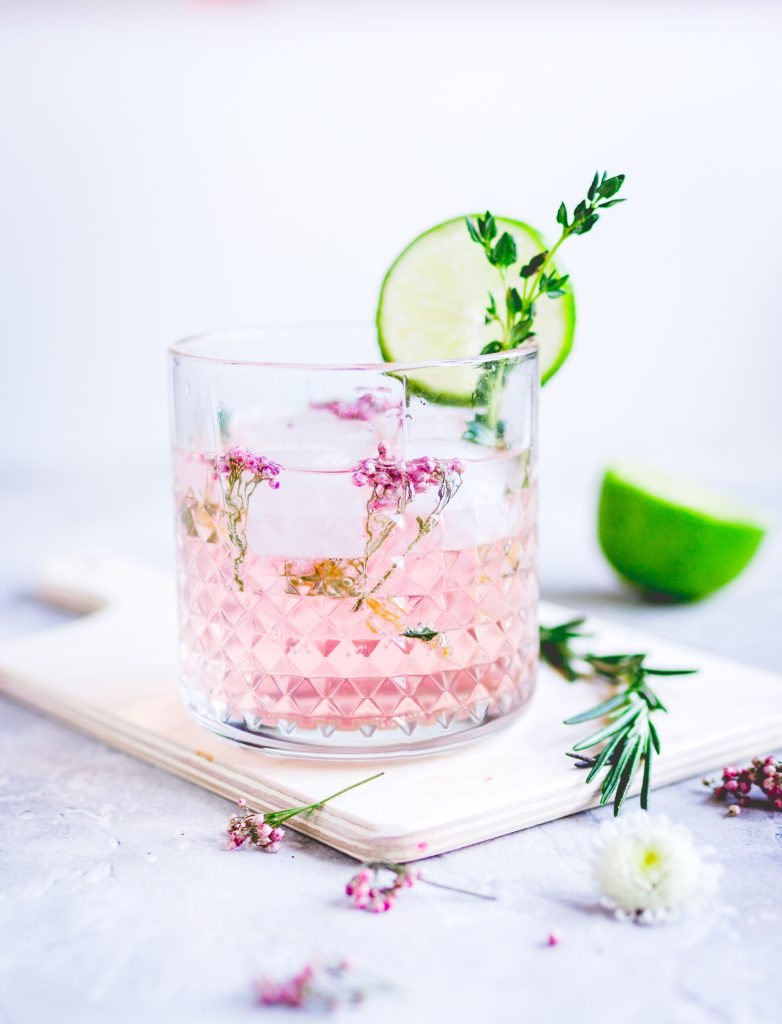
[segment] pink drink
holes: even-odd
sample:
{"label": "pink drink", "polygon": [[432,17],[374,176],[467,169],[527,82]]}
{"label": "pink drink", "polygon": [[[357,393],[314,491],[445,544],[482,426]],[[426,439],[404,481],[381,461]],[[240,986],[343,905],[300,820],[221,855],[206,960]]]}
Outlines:
{"label": "pink drink", "polygon": [[[235,738],[301,747],[334,744],[334,752],[383,751],[411,735],[433,741],[499,718],[525,706],[532,692],[537,655],[536,492],[528,451],[496,451],[458,440],[443,445],[443,458],[436,458],[433,442],[404,462],[391,446],[386,461],[370,461],[371,480],[355,469],[376,452],[378,438],[367,435],[367,424],[343,423],[326,409],[307,413],[307,430],[344,432],[342,466],[323,468],[297,456],[296,442],[261,445],[265,430],[255,429],[251,452],[280,464],[276,490],[231,463],[232,478],[211,453],[175,452],[175,478],[183,677],[186,702],[192,714],[207,727]],[[418,489],[372,483],[389,478],[384,467],[399,467],[403,484],[411,478]],[[303,424],[286,424],[295,436]]]}

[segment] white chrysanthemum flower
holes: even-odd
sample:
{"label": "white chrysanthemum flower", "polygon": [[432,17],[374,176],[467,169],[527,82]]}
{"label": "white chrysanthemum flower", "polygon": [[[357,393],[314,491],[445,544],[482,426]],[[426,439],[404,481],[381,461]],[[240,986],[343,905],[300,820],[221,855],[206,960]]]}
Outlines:
{"label": "white chrysanthemum flower", "polygon": [[720,865],[706,862],[703,856],[711,851],[696,847],[691,834],[685,827],[673,823],[665,816],[639,812],[603,824],[599,831],[595,849],[594,873],[602,894],[602,904],[614,910],[618,917],[643,923],[660,923],[703,901],[715,891],[721,871]]}

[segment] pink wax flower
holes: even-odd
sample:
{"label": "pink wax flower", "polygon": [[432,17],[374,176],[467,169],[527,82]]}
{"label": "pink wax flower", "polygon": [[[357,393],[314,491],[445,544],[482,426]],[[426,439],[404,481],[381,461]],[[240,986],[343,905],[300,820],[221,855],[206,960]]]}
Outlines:
{"label": "pink wax flower", "polygon": [[265,820],[266,816],[262,814],[256,814],[249,811],[245,800],[239,800],[239,813],[230,818],[227,829],[227,850],[234,850],[248,843],[268,853],[276,853],[285,834],[285,830],[279,827],[275,827]]}
{"label": "pink wax flower", "polygon": [[383,913],[393,909],[402,890],[411,888],[419,882],[460,894],[487,900],[495,900],[495,895],[477,892],[423,877],[421,871],[410,866],[393,862],[377,861],[363,864],[359,870],[348,882],[345,887],[345,892],[355,908],[374,913]]}
{"label": "pink wax flower", "polygon": [[443,460],[427,456],[405,461],[390,458],[386,443],[379,442],[377,457],[363,459],[354,467],[352,478],[355,486],[370,486],[373,492],[368,507],[372,511],[392,509],[398,510],[417,495],[436,488],[439,500],[437,511],[448,502],[461,484],[461,477],[464,471],[464,464],[458,459]]}
{"label": "pink wax flower", "polygon": [[759,796],[764,796],[774,810],[782,810],[782,762],[771,756],[765,758],[755,757],[749,766],[742,768],[727,766],[723,768],[721,783],[715,786],[713,790],[715,797],[722,799],[729,798],[735,801],[729,809],[729,813],[735,809],[731,816],[737,816],[740,807],[747,806],[754,785],[759,791]]}
{"label": "pink wax flower", "polygon": [[246,521],[251,496],[261,483],[267,483],[271,490],[279,490],[280,483],[278,477],[282,469],[280,465],[261,455],[257,455],[240,446],[234,446],[224,453],[216,456],[201,455],[197,458],[211,467],[213,480],[224,478],[223,497],[229,539],[234,549],[233,578],[239,591],[244,592],[243,564],[247,553]]}
{"label": "pink wax flower", "polygon": [[310,805],[291,807],[264,813],[252,813],[248,807],[246,799],[242,798],[238,800],[239,812],[230,818],[227,828],[227,850],[234,850],[248,843],[268,853],[277,853],[286,830],[281,827],[283,823],[299,815],[309,816],[322,808],[330,801],[346,793],[382,776],[382,771],[346,787]]}
{"label": "pink wax flower", "polygon": [[254,478],[256,483],[267,482],[272,489],[278,489],[280,485],[277,478],[283,467],[261,455],[256,455],[241,446],[234,446],[226,452],[220,455],[207,458],[213,469],[213,475],[216,480],[221,475],[229,478],[244,473],[248,473]]}
{"label": "pink wax flower", "polygon": [[[411,888],[421,877],[420,872],[407,866],[390,862],[373,862],[363,866],[349,881],[345,887],[346,894],[351,898],[354,907],[373,913],[383,913],[392,909],[400,892],[406,888]],[[385,886],[380,880],[384,873],[390,880]]]}

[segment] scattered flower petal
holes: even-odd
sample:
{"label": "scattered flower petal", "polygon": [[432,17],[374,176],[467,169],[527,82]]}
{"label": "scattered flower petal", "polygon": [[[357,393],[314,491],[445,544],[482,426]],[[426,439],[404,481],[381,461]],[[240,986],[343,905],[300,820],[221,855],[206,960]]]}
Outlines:
{"label": "scattered flower petal", "polygon": [[307,964],[291,978],[281,981],[264,977],[258,979],[254,982],[255,996],[258,1005],[266,1007],[285,1007],[313,1012],[330,1013],[346,1005],[354,1005],[363,1001],[368,988],[353,977],[350,965],[346,960],[331,965]]}

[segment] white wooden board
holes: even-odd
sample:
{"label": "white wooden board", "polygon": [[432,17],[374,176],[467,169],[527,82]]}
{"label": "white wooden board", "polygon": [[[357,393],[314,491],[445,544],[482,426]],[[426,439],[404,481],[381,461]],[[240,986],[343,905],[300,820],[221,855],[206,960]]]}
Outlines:
{"label": "white wooden board", "polygon": [[[234,800],[242,796],[258,811],[310,803],[379,769],[385,777],[344,796],[309,819],[293,819],[291,826],[359,859],[413,860],[451,850],[595,806],[599,787],[584,785],[585,774],[563,755],[583,733],[561,721],[596,701],[595,683],[569,684],[543,666],[531,708],[512,727],[467,747],[430,756],[378,762],[323,762],[282,757],[233,744],[200,729],[186,715],[178,694],[174,583],[164,573],[111,556],[74,556],[46,566],[41,578],[42,598],[89,615],[0,645],[0,690],[144,760]],[[657,680],[657,687],[671,712],[659,722],[664,752],[656,762],[653,780],[655,787],[695,775],[740,757],[767,752],[782,745],[782,678],[603,621],[591,620],[596,650],[648,650],[659,667],[697,667],[699,675]],[[543,605],[542,621],[561,622],[569,610]]]}

